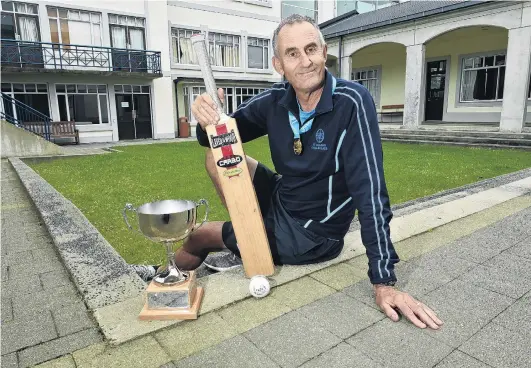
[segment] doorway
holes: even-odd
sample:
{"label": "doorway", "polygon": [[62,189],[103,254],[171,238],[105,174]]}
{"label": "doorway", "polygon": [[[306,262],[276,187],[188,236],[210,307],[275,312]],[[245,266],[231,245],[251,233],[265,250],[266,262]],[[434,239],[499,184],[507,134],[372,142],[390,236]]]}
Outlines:
{"label": "doorway", "polygon": [[151,100],[150,97],[149,86],[116,85],[115,88],[115,94],[117,114],[118,130],[119,140],[146,139],[152,138]]}
{"label": "doorway", "polygon": [[426,91],[425,118],[426,121],[442,121],[443,117],[445,96],[446,74],[447,60],[438,60],[436,61],[427,62]]}

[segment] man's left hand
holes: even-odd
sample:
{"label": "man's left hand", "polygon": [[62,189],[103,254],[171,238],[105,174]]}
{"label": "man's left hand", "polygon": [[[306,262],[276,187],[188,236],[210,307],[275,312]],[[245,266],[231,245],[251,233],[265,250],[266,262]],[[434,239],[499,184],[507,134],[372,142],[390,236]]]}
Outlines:
{"label": "man's left hand", "polygon": [[443,323],[435,314],[431,309],[422,303],[416,300],[408,294],[400,291],[390,286],[380,285],[374,285],[376,297],[376,303],[380,308],[389,318],[395,322],[399,320],[397,310],[403,314],[407,318],[416,326],[420,328],[425,328],[428,326],[433,329],[439,329]]}

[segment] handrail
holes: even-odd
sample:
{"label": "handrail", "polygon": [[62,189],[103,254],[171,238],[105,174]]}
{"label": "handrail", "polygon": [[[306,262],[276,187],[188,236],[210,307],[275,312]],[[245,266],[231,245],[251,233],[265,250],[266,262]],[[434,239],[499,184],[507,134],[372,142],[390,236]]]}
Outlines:
{"label": "handrail", "polygon": [[[8,122],[16,126],[32,132],[39,135],[43,136],[46,140],[50,141],[50,130],[51,118],[28,105],[3,92],[0,92],[2,100],[0,116]],[[44,131],[40,130],[35,127],[35,121],[43,124]]]}
{"label": "handrail", "polygon": [[22,68],[27,67],[33,67],[47,69],[69,70],[73,68],[89,68],[93,70],[119,71],[161,74],[161,52],[147,50],[115,48],[111,47],[87,45],[67,44],[6,39],[0,39],[1,45],[1,60],[2,66]]}

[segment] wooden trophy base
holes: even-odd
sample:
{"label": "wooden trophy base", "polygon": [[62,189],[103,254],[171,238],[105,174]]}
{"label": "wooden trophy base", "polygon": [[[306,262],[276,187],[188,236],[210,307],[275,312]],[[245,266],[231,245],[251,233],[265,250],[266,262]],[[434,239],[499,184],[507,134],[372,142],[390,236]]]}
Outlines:
{"label": "wooden trophy base", "polygon": [[189,279],[181,284],[169,286],[162,286],[152,281],[146,289],[146,300],[143,308],[138,317],[141,320],[184,320],[197,319],[204,292],[203,287],[196,287],[196,282],[195,271],[191,271]]}

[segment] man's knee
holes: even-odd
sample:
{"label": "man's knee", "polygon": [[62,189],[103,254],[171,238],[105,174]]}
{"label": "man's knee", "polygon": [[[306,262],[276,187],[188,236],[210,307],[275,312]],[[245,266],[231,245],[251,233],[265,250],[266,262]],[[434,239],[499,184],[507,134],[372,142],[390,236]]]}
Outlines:
{"label": "man's knee", "polygon": [[206,222],[196,230],[193,231],[189,236],[186,242],[184,242],[183,247],[188,253],[197,254],[204,252],[218,251],[224,248],[222,229],[223,225],[223,221],[215,221],[213,222]]}

